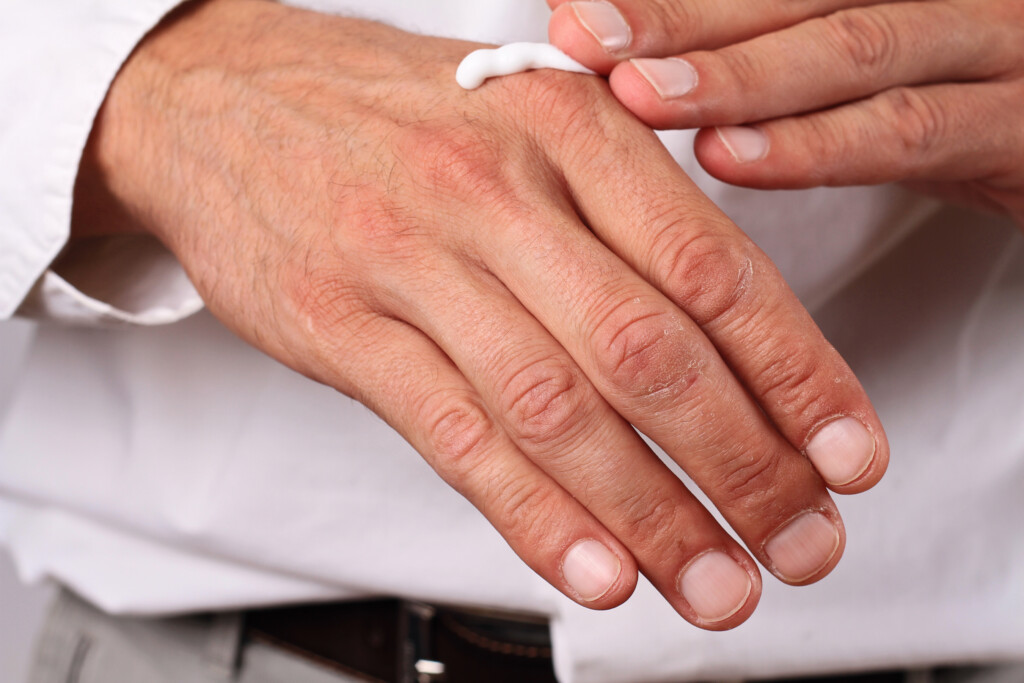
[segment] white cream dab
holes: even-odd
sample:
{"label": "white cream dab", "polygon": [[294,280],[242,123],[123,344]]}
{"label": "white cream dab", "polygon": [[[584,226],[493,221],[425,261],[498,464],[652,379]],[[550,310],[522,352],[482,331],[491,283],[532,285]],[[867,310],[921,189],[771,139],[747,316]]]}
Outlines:
{"label": "white cream dab", "polygon": [[484,83],[488,78],[513,74],[534,69],[549,68],[587,74],[595,74],[549,43],[513,43],[494,49],[480,49],[469,54],[460,64],[456,73],[456,79],[459,85],[468,90],[475,89]]}

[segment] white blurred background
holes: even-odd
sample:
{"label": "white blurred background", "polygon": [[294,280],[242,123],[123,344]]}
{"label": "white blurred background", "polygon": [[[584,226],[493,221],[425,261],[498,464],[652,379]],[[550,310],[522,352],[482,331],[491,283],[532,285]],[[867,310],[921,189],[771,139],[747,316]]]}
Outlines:
{"label": "white blurred background", "polygon": [[[32,654],[33,638],[41,625],[49,599],[52,594],[52,588],[45,586],[26,587],[18,581],[12,562],[7,555],[0,551],[0,681],[7,683],[25,683]],[[0,417],[5,413],[10,391],[14,383],[28,339],[32,331],[31,325],[22,320],[0,322]]]}

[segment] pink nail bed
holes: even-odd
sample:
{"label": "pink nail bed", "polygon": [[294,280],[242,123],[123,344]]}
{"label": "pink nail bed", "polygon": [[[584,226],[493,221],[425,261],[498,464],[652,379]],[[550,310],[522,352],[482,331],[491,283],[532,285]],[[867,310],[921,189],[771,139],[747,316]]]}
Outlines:
{"label": "pink nail bed", "polygon": [[636,59],[630,60],[636,70],[655,90],[661,99],[670,99],[680,97],[693,91],[698,81],[698,74],[694,67],[687,61],[677,58],[665,59]]}
{"label": "pink nail bed", "polygon": [[616,7],[610,3],[590,0],[584,0],[569,4],[580,23],[600,44],[606,52],[615,52],[621,50],[628,46],[632,37],[630,28],[622,15]]}
{"label": "pink nail bed", "polygon": [[617,556],[603,544],[593,539],[585,539],[574,544],[564,555],[562,566],[563,575],[566,581],[579,595],[585,601],[592,601],[601,597],[611,589],[621,572],[621,564]]}
{"label": "pink nail bed", "polygon": [[756,127],[748,126],[724,126],[716,128],[716,133],[727,150],[737,163],[749,163],[761,160],[766,157],[769,150],[769,142],[765,133]]}
{"label": "pink nail bed", "polygon": [[697,614],[706,624],[720,622],[735,614],[745,605],[752,590],[752,582],[749,574],[731,557],[722,551],[711,551],[697,557],[684,570],[679,579],[679,591]]}
{"label": "pink nail bed", "polygon": [[839,530],[828,517],[818,512],[807,512],[792,520],[772,537],[765,545],[765,550],[773,565],[774,572],[786,581],[798,583],[807,579],[817,573],[830,562],[838,549],[840,542]]}
{"label": "pink nail bed", "polygon": [[875,440],[860,421],[851,417],[843,417],[827,423],[816,432],[805,449],[806,455],[826,482],[832,485],[843,485],[854,481],[866,471],[873,461],[876,448]]}

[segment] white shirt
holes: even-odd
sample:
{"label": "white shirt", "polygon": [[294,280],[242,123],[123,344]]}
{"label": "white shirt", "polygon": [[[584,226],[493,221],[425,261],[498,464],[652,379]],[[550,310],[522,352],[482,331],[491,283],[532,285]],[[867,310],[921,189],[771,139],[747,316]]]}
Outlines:
{"label": "white shirt", "polygon": [[[557,672],[562,680],[597,682],[778,675],[1024,656],[1024,299],[1024,240],[1004,221],[936,207],[893,188],[825,189],[792,193],[763,193],[728,187],[711,180],[692,160],[688,133],[663,137],[688,172],[772,257],[861,378],[887,427],[893,454],[890,471],[875,491],[838,501],[850,539],[838,570],[819,584],[794,590],[768,578],[759,609],[748,623],[728,633],[703,632],[682,621],[645,581],[625,606],[600,614],[575,605],[529,571],[474,509],[440,481],[404,441],[363,407],[282,367],[234,338],[204,311],[175,262],[161,247],[136,239],[110,241],[99,253],[79,254],[57,275],[48,268],[67,240],[72,188],[79,155],[107,87],[131,48],[175,1],[51,0],[5,8],[0,50],[0,313],[24,312],[88,325],[41,325],[0,436],[0,537],[26,579],[53,577],[113,612],[156,614],[379,594],[535,611],[552,618]],[[488,41],[543,40],[548,14],[542,0],[317,1],[306,6],[385,19],[407,29]]]}

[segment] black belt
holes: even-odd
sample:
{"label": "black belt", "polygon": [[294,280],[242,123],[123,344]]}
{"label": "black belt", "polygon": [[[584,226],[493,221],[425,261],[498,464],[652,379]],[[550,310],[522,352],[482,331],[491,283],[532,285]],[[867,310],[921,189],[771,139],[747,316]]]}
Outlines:
{"label": "black belt", "polygon": [[255,610],[246,613],[246,639],[275,646],[354,676],[383,683],[490,683],[555,682],[552,664],[550,634],[546,620],[528,616],[441,607],[393,599]]}

